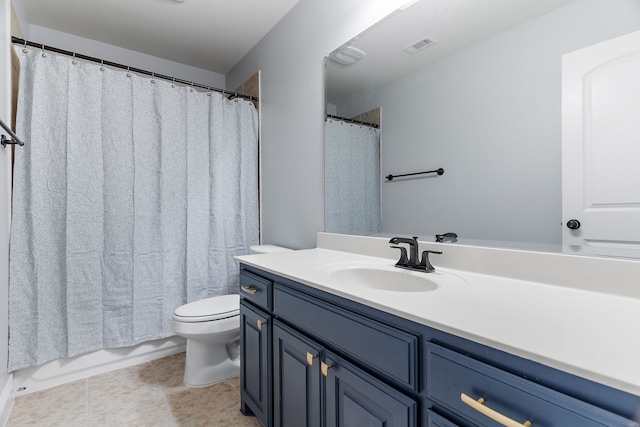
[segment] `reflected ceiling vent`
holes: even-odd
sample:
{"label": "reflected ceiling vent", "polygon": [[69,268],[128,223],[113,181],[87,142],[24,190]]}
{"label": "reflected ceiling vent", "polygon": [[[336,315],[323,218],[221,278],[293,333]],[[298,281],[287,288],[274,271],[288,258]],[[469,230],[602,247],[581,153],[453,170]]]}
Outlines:
{"label": "reflected ceiling vent", "polygon": [[433,39],[428,37],[424,37],[417,41],[412,43],[402,49],[409,54],[414,54],[431,46],[436,45],[437,41]]}
{"label": "reflected ceiling vent", "polygon": [[330,59],[340,64],[348,66],[352,65],[358,62],[365,57],[366,53],[361,50],[351,46],[345,46],[335,51],[330,55]]}

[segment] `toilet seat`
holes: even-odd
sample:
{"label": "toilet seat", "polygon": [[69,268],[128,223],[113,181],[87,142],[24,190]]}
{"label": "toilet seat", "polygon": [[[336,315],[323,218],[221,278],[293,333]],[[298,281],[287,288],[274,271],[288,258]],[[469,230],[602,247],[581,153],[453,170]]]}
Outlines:
{"label": "toilet seat", "polygon": [[204,322],[239,316],[239,294],[216,296],[196,301],[180,306],[174,311],[173,320],[187,323]]}

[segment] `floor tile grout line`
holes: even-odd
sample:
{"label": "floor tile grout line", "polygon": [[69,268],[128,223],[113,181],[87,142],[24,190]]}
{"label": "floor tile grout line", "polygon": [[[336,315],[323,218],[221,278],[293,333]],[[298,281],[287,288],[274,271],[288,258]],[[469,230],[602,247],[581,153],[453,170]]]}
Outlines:
{"label": "floor tile grout line", "polygon": [[170,405],[168,399],[166,391],[166,387],[160,382],[155,365],[152,360],[148,362],[150,365],[156,382],[162,392],[163,401],[167,411],[171,415],[173,424],[174,426],[179,427],[179,425],[174,415]]}
{"label": "floor tile grout line", "polygon": [[226,381],[236,393],[240,396],[241,396],[241,394],[240,392],[234,385],[230,380],[231,379],[227,379]]}
{"label": "floor tile grout line", "polygon": [[[162,366],[166,367],[168,363],[172,364],[180,361],[173,359],[161,363],[159,359],[145,362],[137,365],[142,365],[141,369],[146,370],[145,365],[151,369],[151,375],[147,378],[151,381],[150,385],[157,387],[162,394],[162,400],[158,402],[158,408],[164,406],[169,413],[165,421],[167,426],[174,427],[181,426],[170,404],[171,392],[175,389],[172,385],[177,378],[171,377],[169,382],[162,383],[159,379],[164,378]],[[81,406],[78,398],[84,400],[84,409],[85,421],[73,425],[83,426],[87,427],[93,425],[91,406],[96,405],[100,406],[102,403],[100,396],[90,392],[91,388],[95,381],[96,376],[91,376],[83,379],[78,385],[80,394],[76,399],[76,407]],[[230,393],[235,392],[236,398],[241,398],[240,388],[234,384],[238,379],[225,379],[227,389],[231,387]],[[127,368],[114,370],[109,372],[110,377]],[[237,406],[232,410],[237,411]],[[95,421],[99,422],[98,417]],[[83,392],[84,398],[81,397]],[[181,391],[183,387],[179,387]]]}

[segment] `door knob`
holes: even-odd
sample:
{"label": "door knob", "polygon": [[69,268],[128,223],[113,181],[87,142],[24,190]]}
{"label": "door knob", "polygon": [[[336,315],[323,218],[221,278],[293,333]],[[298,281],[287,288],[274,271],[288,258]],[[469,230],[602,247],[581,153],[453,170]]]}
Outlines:
{"label": "door knob", "polygon": [[568,221],[567,222],[566,224],[569,229],[575,230],[579,229],[581,225],[579,221],[576,219],[572,219]]}

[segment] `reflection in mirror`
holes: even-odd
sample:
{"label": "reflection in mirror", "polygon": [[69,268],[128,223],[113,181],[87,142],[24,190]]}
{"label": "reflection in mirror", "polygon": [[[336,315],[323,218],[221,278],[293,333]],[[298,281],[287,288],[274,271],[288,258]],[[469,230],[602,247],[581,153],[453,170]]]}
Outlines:
{"label": "reflection in mirror", "polygon": [[[369,124],[361,120],[348,120],[335,116],[329,116],[325,122],[325,231],[344,234],[375,235],[381,232],[380,205],[380,139],[377,122],[380,122],[374,117]],[[366,115],[371,117],[372,111]]]}
{"label": "reflection in mirror", "polygon": [[[635,0],[526,0],[515,2],[511,0],[421,0],[406,10],[395,14],[343,45],[361,50],[365,57],[350,66],[327,59],[326,76],[327,113],[350,118],[379,106],[384,112],[380,125],[380,176],[443,168],[447,171],[441,176],[412,177],[388,181],[380,177],[381,235],[418,235],[426,241],[446,232],[457,232],[459,243],[502,246],[540,250],[563,250],[578,253],[590,251],[579,246],[563,247],[563,230],[570,219],[581,219],[582,228],[568,231],[580,236],[588,225],[581,217],[562,213],[563,189],[562,153],[563,135],[562,93],[562,65],[563,55],[640,29],[640,4]],[[605,255],[640,256],[640,245],[636,240]]]}

